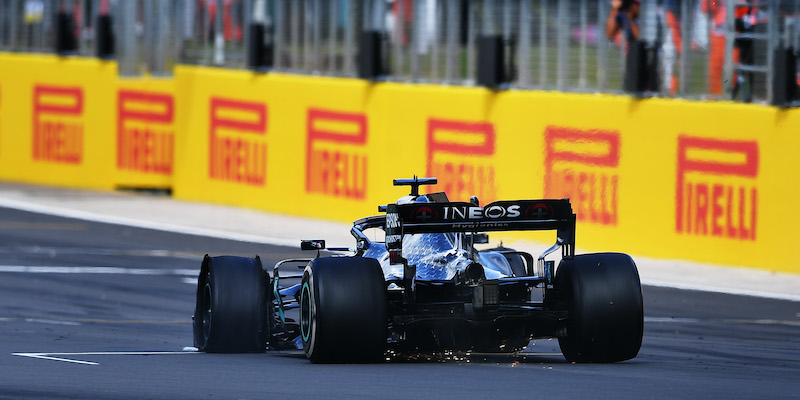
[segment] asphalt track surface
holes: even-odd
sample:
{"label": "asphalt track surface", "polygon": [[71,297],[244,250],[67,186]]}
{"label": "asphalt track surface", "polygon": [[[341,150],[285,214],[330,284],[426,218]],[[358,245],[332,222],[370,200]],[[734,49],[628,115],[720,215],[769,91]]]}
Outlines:
{"label": "asphalt track surface", "polygon": [[301,256],[296,249],[83,221],[0,208],[0,398],[228,399],[309,398],[339,399],[411,398],[464,399],[495,398],[619,398],[654,399],[693,398],[800,398],[800,302],[645,286],[645,337],[640,355],[629,362],[603,365],[567,363],[561,356],[556,340],[535,340],[524,353],[513,355],[479,355],[433,362],[392,362],[368,365],[312,365],[298,352],[233,355],[205,354],[184,350],[192,345],[191,316],[194,304],[196,274],[203,254],[260,255],[267,266],[282,258]]}

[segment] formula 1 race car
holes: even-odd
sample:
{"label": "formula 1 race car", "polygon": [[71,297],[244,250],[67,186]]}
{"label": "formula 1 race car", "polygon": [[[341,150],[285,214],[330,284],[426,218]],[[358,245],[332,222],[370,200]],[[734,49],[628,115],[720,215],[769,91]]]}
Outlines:
{"label": "formula 1 race car", "polygon": [[[195,347],[204,352],[262,352],[268,349],[302,349],[309,360],[315,363],[376,362],[395,355],[452,352],[514,352],[526,347],[533,338],[557,338],[565,359],[574,362],[619,362],[637,356],[643,336],[643,301],[637,268],[630,256],[619,253],[574,254],[576,218],[568,199],[499,201],[481,207],[476,196],[468,202],[450,202],[444,193],[419,194],[420,185],[436,184],[436,178],[394,179],[394,185],[411,185],[411,194],[378,209],[385,214],[355,220],[351,232],[357,242],[354,249],[326,249],[330,251],[351,251],[351,255],[319,256],[326,243],[322,240],[302,240],[301,249],[318,251],[316,257],[279,261],[270,274],[263,268],[259,257],[204,257],[199,275],[193,327]],[[503,247],[480,250],[475,245],[488,243],[487,231],[557,230],[557,242],[535,260],[531,254]],[[556,270],[554,261],[544,258],[560,249],[562,258]],[[303,274],[286,275],[287,265],[303,267]],[[375,233],[384,234],[384,243],[369,238]],[[298,314],[290,318],[288,311]]]}

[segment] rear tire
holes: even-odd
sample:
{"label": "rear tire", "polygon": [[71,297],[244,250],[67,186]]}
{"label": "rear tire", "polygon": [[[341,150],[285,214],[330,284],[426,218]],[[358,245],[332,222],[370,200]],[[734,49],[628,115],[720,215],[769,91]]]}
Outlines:
{"label": "rear tire", "polygon": [[582,254],[560,262],[556,275],[556,287],[561,293],[561,297],[568,312],[566,336],[559,338],[559,345],[566,359],[572,362],[583,362],[606,363],[624,361],[635,357],[640,350],[643,333],[643,303],[638,272],[634,262],[628,255],[619,253]]}
{"label": "rear tire", "polygon": [[300,295],[300,331],[305,355],[313,363],[377,362],[381,360],[385,352],[387,333],[386,300],[386,287],[382,270],[376,259],[357,257],[327,257],[312,260],[304,271]]}
{"label": "rear tire", "polygon": [[229,256],[213,257],[205,255],[198,280],[197,296],[193,327],[195,347],[200,351],[212,353],[253,353],[265,351],[269,330],[268,310],[272,305],[270,293],[268,286],[269,276],[263,269],[259,258],[250,258]]}

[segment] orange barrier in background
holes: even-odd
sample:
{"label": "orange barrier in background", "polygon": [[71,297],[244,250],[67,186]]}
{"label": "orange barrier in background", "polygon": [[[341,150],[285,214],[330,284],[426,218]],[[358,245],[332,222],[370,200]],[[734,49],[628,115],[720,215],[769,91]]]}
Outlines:
{"label": "orange barrier in background", "polygon": [[[638,255],[800,273],[793,253],[800,217],[790,209],[800,189],[793,181],[800,139],[800,110],[781,110],[765,106],[666,99],[639,100],[621,96],[525,91],[495,92],[481,88],[375,83],[352,79],[265,74],[200,67],[178,66],[174,81],[122,81],[109,72],[111,83],[96,83],[97,69],[111,68],[99,62],[51,59],[45,70],[94,69],[94,75],[66,74],[41,88],[40,78],[19,73],[8,80],[9,64],[0,62],[0,178],[38,183],[107,188],[123,186],[171,187],[176,198],[243,206],[293,215],[347,221],[377,212],[377,207],[405,195],[407,189],[391,187],[391,178],[433,175],[441,180],[431,191],[446,191],[452,200],[465,200],[477,194],[483,204],[499,199],[569,197],[578,216],[578,246],[589,251],[622,251]],[[69,127],[78,121],[84,126],[81,157],[75,158],[75,147],[35,147],[38,134],[30,123],[43,115],[57,125],[39,124],[67,139],[79,131]],[[21,64],[39,62],[35,56],[14,56]],[[56,172],[53,178],[42,178],[43,164]],[[33,148],[45,155],[47,162],[34,158]],[[70,179],[72,169],[83,174],[80,179]],[[98,106],[96,97],[106,99],[105,106]]]}

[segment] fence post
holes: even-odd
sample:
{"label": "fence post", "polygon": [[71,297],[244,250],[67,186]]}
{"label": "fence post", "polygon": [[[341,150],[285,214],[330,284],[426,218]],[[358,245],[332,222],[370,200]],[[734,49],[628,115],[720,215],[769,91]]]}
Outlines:
{"label": "fence post", "polygon": [[[385,9],[380,3],[376,4],[372,3],[370,7],[364,7],[364,29],[359,36],[357,73],[359,78],[371,80],[375,81],[386,80],[389,74],[388,49],[386,30],[380,18],[383,14]],[[373,0],[364,0],[365,5]]]}
{"label": "fence post", "polygon": [[115,41],[108,0],[101,0],[96,23],[96,56],[101,59],[107,60],[113,58],[115,54]]}
{"label": "fence post", "polygon": [[519,22],[520,26],[519,33],[519,37],[518,80],[518,85],[522,87],[528,87],[531,83],[531,65],[530,61],[531,31],[531,14],[532,10],[530,0],[521,0],[520,5]]}
{"label": "fence post", "polygon": [[608,49],[610,41],[606,37],[604,26],[604,19],[609,15],[608,2],[604,1],[598,1],[598,40],[597,44],[598,48],[597,55],[597,82],[596,86],[598,90],[606,89],[608,85],[608,69],[609,65],[608,58]]}
{"label": "fence post", "polygon": [[121,29],[120,42],[120,49],[118,58],[119,62],[119,74],[125,76],[133,76],[138,75],[138,44],[135,27],[136,21],[136,1],[122,1],[119,5],[119,15],[124,17],[119,20]]}
{"label": "fence post", "polygon": [[568,54],[569,34],[568,1],[558,1],[557,18],[557,59],[556,86],[557,90],[561,91],[565,90],[568,78],[569,66]]}
{"label": "fence post", "polygon": [[688,74],[689,68],[690,37],[691,39],[690,21],[693,22],[694,16],[693,11],[690,6],[690,2],[686,1],[681,1],[681,51],[679,55],[678,92],[677,92],[678,96],[686,95],[688,90],[688,82],[690,78]]}
{"label": "fence post", "polygon": [[344,25],[344,49],[343,70],[346,76],[353,76],[353,64],[354,26],[356,22],[355,13],[355,9],[352,0],[344,0],[344,9],[345,13],[343,17]]}
{"label": "fence post", "polygon": [[[736,66],[733,59],[735,35],[735,28],[734,24],[735,20],[735,2],[730,2],[732,3],[725,6],[725,26],[724,30],[725,34],[725,46],[724,51],[723,74],[722,78],[723,86],[723,97],[729,99],[733,99],[732,92],[732,79],[734,75],[734,70]],[[770,21],[772,24],[774,21]]]}
{"label": "fence post", "polygon": [[585,90],[588,85],[587,74],[587,33],[588,23],[587,0],[581,0],[579,4],[579,24],[580,28],[579,55],[579,74],[578,87]]}
{"label": "fence post", "polygon": [[[62,3],[62,4],[58,12],[56,20],[55,52],[60,56],[74,55],[77,50],[77,38],[75,37],[74,30],[73,15],[69,10],[72,2]],[[13,36],[16,36],[16,32],[14,32]],[[13,25],[16,27],[16,21]]]}
{"label": "fence post", "polygon": [[446,0],[445,7],[443,13],[447,19],[446,43],[445,68],[445,82],[452,83],[455,79],[457,66],[460,64],[460,57],[456,57],[457,51],[457,44],[459,41],[459,34],[461,31],[461,11],[457,0]]}
{"label": "fence post", "polygon": [[778,31],[777,33],[779,15],[778,10],[778,1],[774,0],[770,0],[768,3],[768,24],[767,28],[768,32],[767,47],[767,70],[766,75],[767,103],[772,104],[776,101],[773,84],[776,78],[775,71],[776,64],[775,55],[778,51],[779,45]]}
{"label": "fence post", "polygon": [[270,20],[274,30],[274,49],[273,53],[274,67],[279,70],[284,67],[283,62],[284,59],[283,54],[286,52],[285,47],[285,22],[289,19],[284,17],[287,15],[284,9],[284,0],[270,0],[274,6],[271,11]]}
{"label": "fence post", "polygon": [[539,81],[541,88],[545,88],[547,84],[547,77],[548,73],[547,62],[547,50],[548,46],[547,37],[547,24],[549,20],[548,9],[547,5],[549,0],[541,0],[540,8],[539,31]]}
{"label": "fence post", "polygon": [[247,66],[254,71],[262,73],[267,72],[272,66],[272,44],[264,39],[267,35],[266,16],[265,8],[266,4],[265,0],[256,0],[253,4],[252,19],[250,24],[247,47],[248,51],[247,58]]}
{"label": "fence post", "polygon": [[476,7],[476,2],[479,0],[467,0],[467,8],[468,6],[467,15],[468,22],[467,31],[467,63],[466,67],[467,71],[465,79],[465,83],[470,84],[470,83],[474,84],[476,73],[476,58],[477,56],[475,48],[476,44],[476,37],[478,33],[476,29],[478,22]]}
{"label": "fence post", "polygon": [[214,39],[214,53],[213,61],[214,65],[221,66],[225,64],[225,47],[224,26],[223,21],[224,5],[222,0],[215,0],[216,8],[214,21],[214,28],[215,32]]}
{"label": "fence post", "polygon": [[328,3],[329,9],[328,43],[328,56],[327,71],[328,75],[335,76],[337,71],[337,61],[338,33],[339,11],[339,1],[333,1]]}

